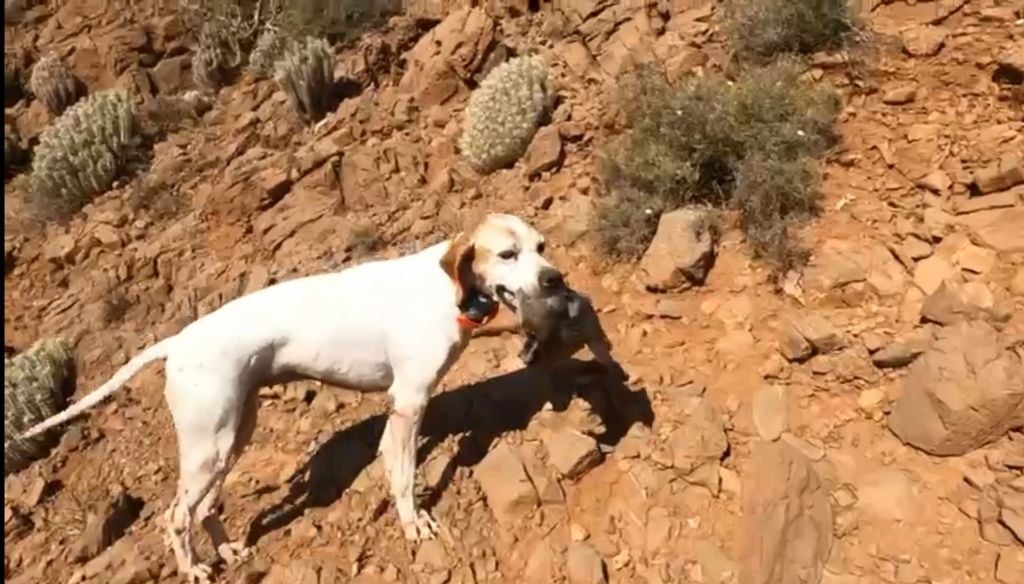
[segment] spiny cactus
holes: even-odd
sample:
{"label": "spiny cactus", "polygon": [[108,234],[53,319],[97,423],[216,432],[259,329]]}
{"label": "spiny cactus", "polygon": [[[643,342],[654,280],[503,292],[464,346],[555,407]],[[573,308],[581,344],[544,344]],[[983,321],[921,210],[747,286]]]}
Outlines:
{"label": "spiny cactus", "polygon": [[254,47],[249,56],[249,71],[260,78],[268,78],[272,76],[274,71],[274,63],[282,57],[287,47],[286,39],[279,29],[269,26],[264,28],[257,38]]}
{"label": "spiny cactus", "polygon": [[139,126],[135,107],[127,91],[111,90],[89,96],[71,107],[43,132],[36,148],[30,176],[30,204],[41,218],[59,218],[77,211],[96,195],[107,190],[123,168],[125,160],[138,143]]}
{"label": "spiny cactus", "polygon": [[294,44],[285,53],[283,59],[275,63],[275,80],[288,97],[294,110],[309,120],[316,121],[322,118],[326,113],[335,81],[334,71],[335,61],[334,54],[329,43],[325,40],[307,36],[305,41]]}
{"label": "spiny cactus", "polygon": [[33,67],[29,83],[32,93],[37,97],[42,100],[49,110],[56,115],[63,113],[77,98],[77,83],[72,73],[65,63],[55,56],[47,56],[40,59]]}
{"label": "spiny cactus", "polygon": [[73,369],[71,348],[64,339],[40,339],[21,354],[5,359],[4,392],[5,476],[25,468],[34,460],[45,456],[51,446],[58,431],[52,430],[29,439],[21,439],[19,435],[31,427],[62,410],[65,404],[63,389]]}
{"label": "spiny cactus", "polygon": [[232,71],[242,62],[242,51],[239,45],[239,38],[228,26],[217,20],[204,24],[198,35],[198,43],[192,58],[193,79],[197,85],[208,90],[215,90],[227,83]]}
{"label": "spiny cactus", "polygon": [[514,163],[525,151],[538,127],[547,119],[555,98],[550,70],[545,60],[537,55],[524,55],[510,60],[494,68],[472,94],[466,111],[462,135],[459,141],[460,151],[478,171],[489,172]]}

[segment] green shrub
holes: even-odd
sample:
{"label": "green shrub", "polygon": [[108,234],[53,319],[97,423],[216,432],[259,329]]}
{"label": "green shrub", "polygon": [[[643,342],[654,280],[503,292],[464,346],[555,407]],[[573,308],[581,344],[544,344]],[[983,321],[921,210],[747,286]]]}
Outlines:
{"label": "green shrub", "polygon": [[751,70],[734,83],[719,77],[689,78],[674,87],[650,69],[641,70],[626,91],[630,129],[606,149],[601,175],[609,194],[597,218],[604,248],[613,255],[631,257],[641,254],[653,235],[648,209],[660,212],[688,205],[706,205],[739,209],[742,227],[754,254],[785,270],[800,254],[788,239],[788,224],[814,212],[820,193],[814,161],[835,143],[834,122],[839,107],[835,92],[809,86],[800,79],[802,68],[797,61],[784,60],[764,68]]}
{"label": "green shrub", "polygon": [[335,55],[329,43],[322,39],[307,37],[304,42],[294,43],[286,51],[282,60],[275,63],[275,80],[286,94],[293,109],[301,116],[310,121],[317,121],[326,114],[335,89]]}
{"label": "green shrub", "polygon": [[740,56],[762,62],[784,53],[810,53],[840,45],[853,29],[852,19],[847,0],[727,0],[727,25],[734,48]]}
{"label": "green shrub", "polygon": [[669,85],[664,77],[650,68],[641,68],[626,88],[625,97],[630,131],[611,146],[606,154],[603,173],[610,184],[625,184],[663,200],[672,208],[695,203],[720,204],[728,199],[729,184],[733,179],[732,162],[742,156],[743,145],[735,128],[731,103],[732,88],[723,80],[688,79],[676,86]]}
{"label": "green shrub", "polygon": [[31,168],[29,198],[30,207],[42,219],[61,218],[76,212],[96,195],[106,191],[124,168],[126,160],[133,154],[139,143],[139,127],[135,107],[126,91],[111,90],[91,95],[72,106],[41,134]]}
{"label": "green shrub", "polygon": [[807,256],[806,251],[790,242],[788,228],[792,222],[808,218],[816,211],[820,193],[818,189],[819,179],[813,159],[806,156],[798,156],[793,158],[781,157],[772,152],[751,154],[741,161],[737,170],[733,204],[740,210],[740,221],[746,240],[754,256],[765,260],[781,273],[801,263]]}
{"label": "green shrub", "polygon": [[463,132],[459,140],[460,153],[480,172],[490,172],[514,163],[526,150],[539,126],[546,122],[553,106],[555,97],[550,70],[545,60],[538,55],[527,55],[514,58],[494,68],[472,94],[465,115]]}

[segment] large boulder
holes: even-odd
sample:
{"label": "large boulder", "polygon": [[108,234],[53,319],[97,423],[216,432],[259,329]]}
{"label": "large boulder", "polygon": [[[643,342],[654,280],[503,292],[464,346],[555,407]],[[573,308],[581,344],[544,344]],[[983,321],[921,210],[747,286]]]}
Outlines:
{"label": "large boulder", "polygon": [[518,455],[508,444],[502,441],[493,448],[474,469],[474,475],[479,482],[488,504],[497,520],[503,523],[521,521],[530,514],[539,503],[539,497]]}
{"label": "large boulder", "polygon": [[640,266],[645,286],[654,291],[680,290],[703,284],[713,264],[716,252],[718,232],[715,220],[706,210],[695,208],[686,208],[662,214],[655,236],[644,255]]}
{"label": "large boulder", "polygon": [[751,460],[744,474],[743,503],[743,527],[741,531],[740,584],[819,584],[831,549],[833,534],[833,518],[828,489],[818,476],[809,459],[785,442],[758,442],[753,449]]}
{"label": "large boulder", "polygon": [[463,7],[447,15],[442,22],[422,37],[406,55],[408,65],[399,86],[403,93],[415,96],[420,107],[425,108],[441,104],[465,89],[465,81],[471,78],[481,67],[495,41],[496,26],[494,20],[481,8]]}
{"label": "large boulder", "polygon": [[1024,426],[1024,366],[1020,347],[1010,347],[1009,341],[984,321],[966,321],[939,331],[930,349],[914,362],[904,383],[902,392],[888,419],[889,428],[903,441],[933,455],[962,455],[997,439],[1013,428]]}

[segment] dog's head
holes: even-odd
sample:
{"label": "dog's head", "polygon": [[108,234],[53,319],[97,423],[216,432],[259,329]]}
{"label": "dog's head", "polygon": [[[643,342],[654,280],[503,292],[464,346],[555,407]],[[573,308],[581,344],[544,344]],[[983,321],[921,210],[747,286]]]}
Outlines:
{"label": "dog's head", "polygon": [[560,292],[564,287],[563,275],[544,256],[544,237],[521,218],[505,214],[491,214],[472,230],[461,234],[453,241],[441,261],[441,266],[456,283],[458,303],[469,290],[475,289],[496,297],[511,310],[518,311],[518,295],[534,298]]}

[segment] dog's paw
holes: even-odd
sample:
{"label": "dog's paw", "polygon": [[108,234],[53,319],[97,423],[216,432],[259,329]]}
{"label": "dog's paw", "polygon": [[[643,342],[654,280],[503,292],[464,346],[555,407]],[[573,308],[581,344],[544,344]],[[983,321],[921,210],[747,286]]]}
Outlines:
{"label": "dog's paw", "polygon": [[232,567],[242,563],[249,559],[252,555],[251,548],[246,547],[242,541],[223,543],[217,549],[218,554],[228,567]]}
{"label": "dog's paw", "polygon": [[415,519],[402,525],[407,540],[415,542],[433,539],[438,531],[438,523],[425,511],[420,508]]}
{"label": "dog's paw", "polygon": [[189,584],[210,584],[212,580],[212,569],[210,566],[203,564],[195,564],[189,568],[187,575],[187,580]]}

